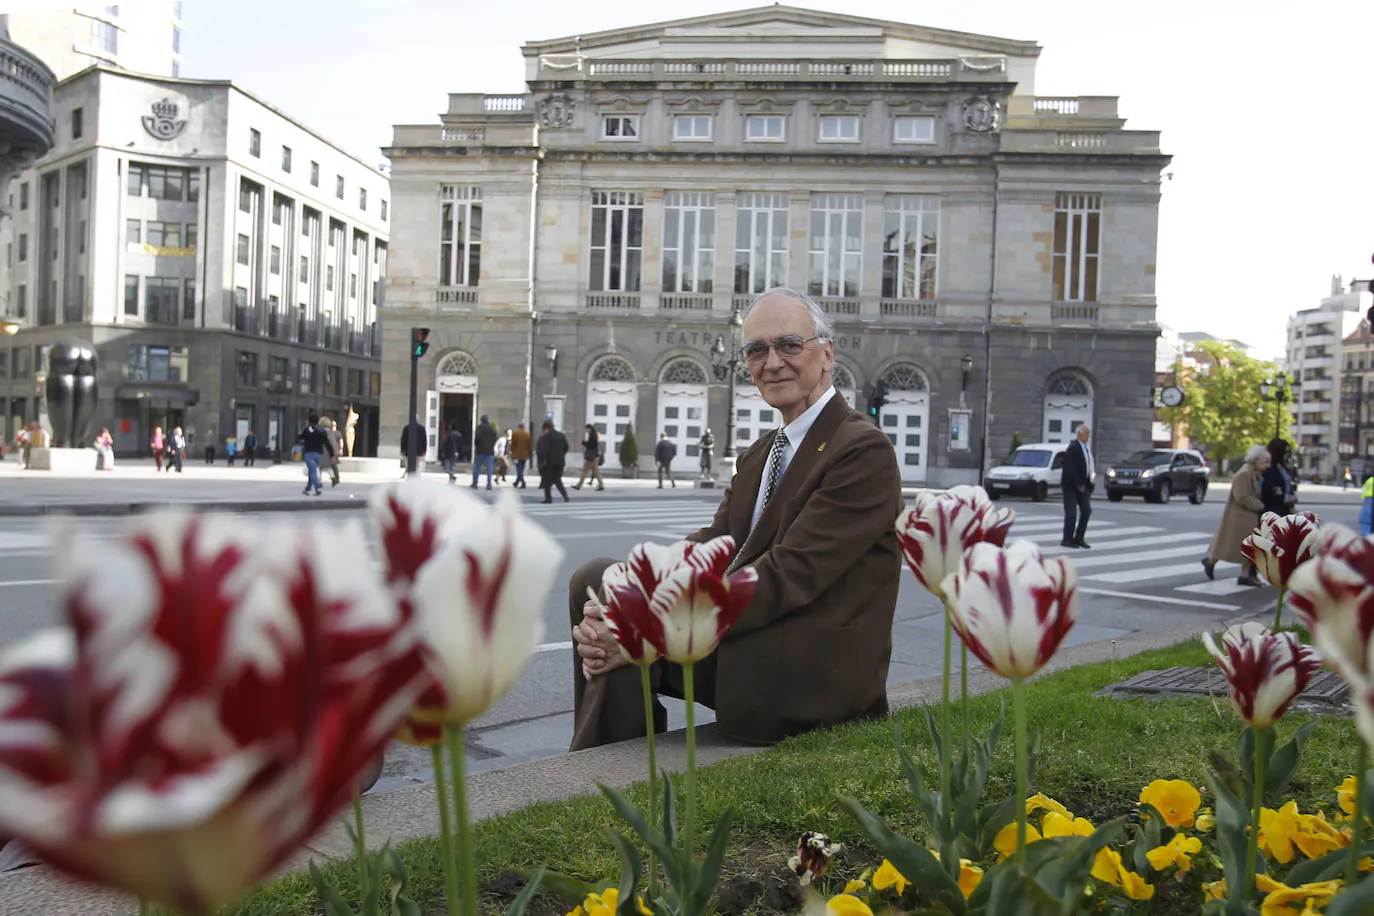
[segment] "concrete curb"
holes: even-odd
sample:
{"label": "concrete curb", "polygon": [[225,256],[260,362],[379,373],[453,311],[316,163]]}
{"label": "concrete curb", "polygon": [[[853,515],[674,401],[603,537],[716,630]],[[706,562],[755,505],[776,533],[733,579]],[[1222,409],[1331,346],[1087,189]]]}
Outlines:
{"label": "concrete curb", "polygon": [[[475,773],[471,778],[469,799],[474,819],[484,819],[538,803],[597,793],[596,783],[624,789],[645,778],[644,743],[633,740]],[[133,901],[70,883],[43,865],[0,876],[0,916],[39,913],[62,916],[126,916]],[[363,798],[369,847],[438,835],[432,784],[399,788]],[[1235,621],[1227,619],[1202,629],[1192,626],[1135,634],[1121,639],[1089,643],[1062,650],[1042,673],[1132,656],[1196,638],[1206,629],[1219,629]],[[701,766],[758,753],[766,748],[736,745],[723,738],[713,724],[698,729],[698,761]],[[325,859],[346,857],[352,850],[342,824],[335,824],[318,835],[282,873],[304,867],[311,857]],[[938,700],[942,682],[938,676],[889,687],[889,702],[894,712]],[[679,731],[660,736],[656,744],[658,766],[679,773],[685,768],[685,732]],[[986,670],[970,671],[969,686],[973,695],[988,693],[1008,686],[1006,681]]]}
{"label": "concrete curb", "polygon": [[362,510],[367,508],[366,500],[330,501],[298,499],[281,500],[197,501],[164,501],[89,503],[8,504],[0,505],[0,517],[78,516],[83,517],[116,517],[133,515],[168,509],[188,509],[194,512],[248,513],[313,511],[322,510]]}

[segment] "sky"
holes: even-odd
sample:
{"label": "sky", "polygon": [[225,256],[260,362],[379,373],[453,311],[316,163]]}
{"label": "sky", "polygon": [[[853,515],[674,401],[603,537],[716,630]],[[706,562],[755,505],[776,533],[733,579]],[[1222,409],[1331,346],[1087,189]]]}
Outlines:
{"label": "sky", "polygon": [[[1331,276],[1370,278],[1374,268],[1374,2],[1317,0],[1301,3],[1158,0],[1152,4],[1103,0],[969,0],[931,4],[876,0],[805,0],[800,6],[1037,42],[1043,49],[1037,69],[1037,95],[1117,95],[1128,129],[1160,130],[1162,149],[1173,157],[1162,192],[1157,278],[1158,320],[1172,328],[1243,340],[1270,357],[1282,354],[1287,315],[1316,305],[1331,292]],[[509,0],[505,3],[458,0],[185,0],[184,77],[231,78],[366,161],[380,163],[394,124],[437,124],[449,92],[519,93],[524,90],[522,43],[753,6],[750,0],[686,0],[658,7],[628,0]]]}

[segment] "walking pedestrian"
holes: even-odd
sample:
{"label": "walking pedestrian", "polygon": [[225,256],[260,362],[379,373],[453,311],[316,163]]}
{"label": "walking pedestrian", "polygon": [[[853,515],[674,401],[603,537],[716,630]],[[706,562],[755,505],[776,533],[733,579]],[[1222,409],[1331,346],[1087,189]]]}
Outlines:
{"label": "walking pedestrian", "polygon": [[258,444],[258,438],[253,430],[249,430],[244,440],[243,446],[244,460],[245,466],[250,467],[254,466]]}
{"label": "walking pedestrian", "polygon": [[493,486],[495,448],[498,435],[495,428],[490,422],[486,414],[480,416],[480,422],[476,429],[473,442],[474,452],[471,488],[477,488],[480,472],[485,467],[487,474],[487,490],[491,490]]}
{"label": "walking pedestrian", "polygon": [[424,465],[423,459],[427,450],[427,434],[424,426],[417,420],[409,423],[403,429],[400,440],[402,467],[408,469],[408,457],[410,453],[410,444],[413,439],[415,443],[416,469],[417,474],[423,473]]}
{"label": "walking pedestrian", "polygon": [[204,452],[204,457],[206,465],[213,465],[216,457],[216,439],[215,432],[212,430],[207,437]]}
{"label": "walking pedestrian", "polygon": [[523,423],[519,423],[516,429],[511,435],[510,457],[515,462],[516,470],[516,479],[513,485],[520,488],[528,488],[524,476],[526,465],[533,455],[531,435]]}
{"label": "walking pedestrian", "polygon": [[331,488],[336,487],[340,481],[340,458],[343,453],[342,434],[338,431],[336,422],[332,418],[326,417],[320,420],[320,425],[329,439],[330,449],[330,455],[326,463],[329,471],[331,482]]}
{"label": "walking pedestrian", "polygon": [[511,430],[507,429],[505,433],[498,438],[495,447],[495,464],[498,483],[505,483],[509,463],[508,459],[510,443]]}
{"label": "walking pedestrian", "polygon": [[1213,579],[1215,565],[1222,560],[1242,564],[1242,571],[1237,580],[1238,584],[1254,587],[1260,587],[1256,568],[1247,562],[1242,552],[1242,541],[1252,533],[1265,509],[1261,494],[1263,474],[1272,462],[1270,452],[1263,446],[1255,445],[1247,453],[1242,471],[1233,479],[1229,498],[1207,553],[1201,562],[1208,579]]}
{"label": "walking pedestrian", "polygon": [[156,467],[157,472],[162,472],[164,465],[164,460],[166,448],[166,440],[161,426],[155,426],[150,442],[150,448],[155,459]]}
{"label": "walking pedestrian", "polygon": [[1374,529],[1374,474],[1366,472],[1362,493],[1362,505],[1358,520],[1359,529],[1362,535],[1368,537]]}
{"label": "walking pedestrian", "polygon": [[232,467],[237,453],[238,445],[236,437],[231,435],[225,438],[225,442],[226,462],[228,466]]}
{"label": "walking pedestrian", "polygon": [[597,491],[605,491],[604,481],[599,470],[599,464],[602,459],[599,444],[599,436],[593,425],[587,423],[584,428],[586,434],[583,443],[583,461],[582,468],[578,483],[571,488],[577,491],[581,489],[584,481],[590,477],[598,483]]}
{"label": "walking pedestrian", "polygon": [[307,483],[303,493],[309,496],[312,492],[316,496],[323,495],[319,471],[326,454],[335,455],[327,433],[319,425],[319,416],[311,413],[307,419],[307,425],[298,436],[296,440],[301,449],[307,473]]}
{"label": "walking pedestrian", "polygon": [[1295,511],[1297,502],[1296,487],[1296,478],[1286,465],[1291,451],[1290,445],[1281,438],[1276,437],[1270,441],[1266,447],[1271,459],[1268,467],[1264,469],[1260,479],[1260,498],[1263,504],[1263,511],[1270,512],[1283,516],[1290,514]]}
{"label": "walking pedestrian", "polygon": [[183,459],[186,446],[186,441],[182,428],[178,426],[173,429],[171,434],[166,441],[167,464],[169,473],[174,466],[177,473],[181,473],[183,469]]}
{"label": "walking pedestrian", "polygon": [[97,437],[95,443],[100,453],[100,467],[106,471],[113,471],[114,465],[113,439],[108,429],[103,427],[101,432]]}
{"label": "walking pedestrian", "polygon": [[444,436],[440,444],[438,456],[444,469],[448,474],[450,483],[456,482],[455,467],[457,463],[461,445],[461,436],[451,423],[446,423]]}
{"label": "walking pedestrian", "polygon": [[566,503],[570,498],[561,480],[570,446],[565,435],[554,428],[553,421],[546,419],[542,425],[542,433],[535,447],[535,453],[541,477],[540,486],[544,493],[543,504],[552,503],[551,489],[556,486]]}
{"label": "walking pedestrian", "polygon": [[1064,507],[1064,522],[1061,546],[1072,548],[1090,549],[1084,538],[1091,513],[1090,501],[1094,486],[1094,462],[1088,443],[1091,431],[1087,424],[1080,424],[1077,429],[1075,441],[1066,450],[1061,482],[1062,495]]}
{"label": "walking pedestrian", "polygon": [[676,483],[672,473],[671,464],[676,456],[677,448],[676,443],[669,439],[666,432],[661,434],[661,438],[655,447],[654,455],[657,466],[658,478],[658,488],[662,489],[665,472],[673,488],[676,488]]}
{"label": "walking pedestrian", "polygon": [[1351,468],[1347,466],[1343,469],[1342,476],[1342,490],[1345,491],[1354,482]]}

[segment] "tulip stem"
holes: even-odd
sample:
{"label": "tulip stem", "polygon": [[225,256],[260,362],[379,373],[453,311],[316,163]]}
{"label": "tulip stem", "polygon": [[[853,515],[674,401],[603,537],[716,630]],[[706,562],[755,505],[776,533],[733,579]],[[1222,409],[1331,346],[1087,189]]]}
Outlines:
{"label": "tulip stem", "polygon": [[478,916],[476,878],[473,843],[473,832],[468,815],[465,768],[464,729],[460,726],[446,726],[445,730],[450,758],[457,851],[457,864],[460,906],[458,912],[462,916]]}
{"label": "tulip stem", "polygon": [[970,733],[968,695],[968,646],[961,642],[961,716],[964,760],[968,761],[970,752],[969,737]]}
{"label": "tulip stem", "polygon": [[[649,666],[644,664],[640,669],[646,725],[647,749],[649,774],[648,785],[649,803],[648,808],[650,826],[658,829],[659,823],[656,773],[654,703]],[[647,895],[651,900],[657,895],[657,854],[650,848],[648,863]]]}
{"label": "tulip stem", "polygon": [[1258,857],[1258,844],[1265,785],[1266,745],[1272,728],[1254,727],[1255,738],[1253,746],[1254,771],[1253,776],[1251,821],[1246,856],[1245,891],[1252,898],[1257,893],[1256,876]]}
{"label": "tulip stem", "polygon": [[443,757],[444,752],[442,742],[431,746],[432,763],[435,779],[436,798],[439,811],[441,849],[447,908],[449,913],[456,914],[459,900],[457,875],[453,844],[451,803],[448,790]]}
{"label": "tulip stem", "polygon": [[1017,830],[1016,854],[1021,855],[1026,844],[1027,828],[1026,800],[1028,796],[1028,780],[1029,772],[1028,749],[1029,742],[1023,680],[1017,679],[1012,682],[1013,710],[1016,734],[1016,799],[1015,806]]}
{"label": "tulip stem", "polygon": [[1273,629],[1274,632],[1278,632],[1280,627],[1285,597],[1287,588],[1281,587],[1277,589],[1276,614]]}
{"label": "tulip stem", "polygon": [[952,820],[952,783],[950,759],[951,753],[951,707],[952,625],[947,601],[944,607],[943,665],[941,724],[941,733],[938,751],[938,759],[941,788],[941,805],[946,815],[945,821]]}
{"label": "tulip stem", "polygon": [[1363,842],[1365,816],[1364,816],[1366,772],[1368,768],[1368,746],[1362,741],[1358,741],[1355,775],[1356,779],[1353,817],[1352,822],[1352,835],[1346,870],[1346,886],[1353,887],[1359,876],[1359,850]]}
{"label": "tulip stem", "polygon": [[355,794],[353,804],[357,845],[356,853],[359,876],[359,897],[361,903],[369,898],[369,871],[367,859],[368,855],[366,843],[365,824],[361,801],[361,794]]}
{"label": "tulip stem", "polygon": [[140,898],[139,903],[139,916],[151,916],[152,912],[151,906],[147,900]]}
{"label": "tulip stem", "polygon": [[696,773],[696,747],[694,702],[694,663],[683,664],[684,697],[686,706],[686,744],[687,752],[686,775],[686,811],[684,837],[684,848],[687,854],[694,861],[695,853]]}

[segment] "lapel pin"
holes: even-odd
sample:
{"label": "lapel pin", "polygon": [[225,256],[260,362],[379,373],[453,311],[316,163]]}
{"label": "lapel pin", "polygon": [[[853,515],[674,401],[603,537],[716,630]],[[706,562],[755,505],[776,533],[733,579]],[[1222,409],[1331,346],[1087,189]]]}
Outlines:
{"label": "lapel pin", "polygon": [[823,442],[817,446],[817,451],[822,453],[825,449],[827,443]]}

